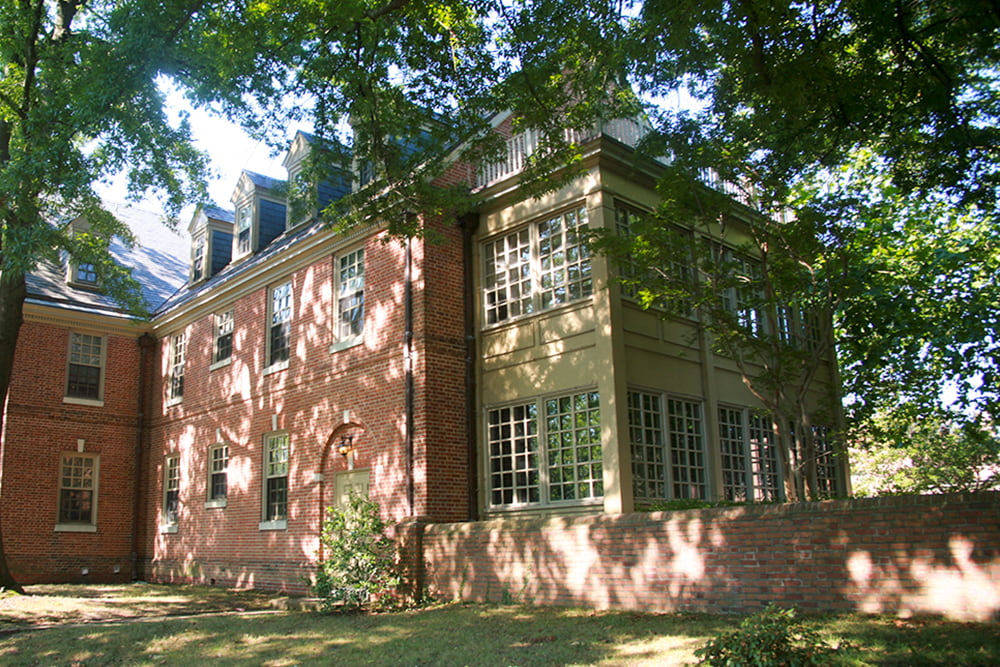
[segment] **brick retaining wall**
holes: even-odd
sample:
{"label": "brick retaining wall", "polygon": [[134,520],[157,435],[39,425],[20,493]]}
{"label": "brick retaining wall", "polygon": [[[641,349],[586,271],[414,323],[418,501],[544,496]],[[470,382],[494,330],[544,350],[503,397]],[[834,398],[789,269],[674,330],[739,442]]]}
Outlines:
{"label": "brick retaining wall", "polygon": [[794,604],[804,611],[855,611],[904,615],[927,612],[960,619],[981,620],[1000,617],[1000,492],[935,496],[907,496],[635,514],[489,520],[484,522],[426,525],[422,537],[426,588],[431,594],[453,599],[667,611],[745,612],[775,601]]}

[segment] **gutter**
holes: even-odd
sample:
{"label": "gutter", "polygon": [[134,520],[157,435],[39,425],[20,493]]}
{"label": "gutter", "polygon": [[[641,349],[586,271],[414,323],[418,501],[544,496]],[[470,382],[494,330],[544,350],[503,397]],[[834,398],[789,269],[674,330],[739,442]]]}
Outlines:
{"label": "gutter", "polygon": [[414,383],[413,360],[413,296],[412,273],[412,240],[408,238],[405,241],[404,295],[404,381],[405,403],[405,451],[406,491],[408,514],[409,518],[415,516],[414,461]]}
{"label": "gutter", "polygon": [[476,372],[476,364],[477,354],[475,330],[475,296],[473,286],[473,247],[472,238],[479,222],[478,214],[469,214],[460,218],[458,222],[462,232],[463,292],[463,305],[465,352],[465,415],[467,454],[467,468],[468,520],[475,521],[479,518],[478,482],[476,422],[476,391],[477,387]]}

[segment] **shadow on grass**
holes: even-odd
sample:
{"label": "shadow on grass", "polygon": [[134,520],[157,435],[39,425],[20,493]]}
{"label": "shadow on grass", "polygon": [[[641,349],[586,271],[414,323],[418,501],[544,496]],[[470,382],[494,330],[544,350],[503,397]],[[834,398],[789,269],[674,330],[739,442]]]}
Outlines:
{"label": "shadow on grass", "polygon": [[[470,665],[679,665],[695,663],[694,650],[719,633],[737,627],[740,617],[693,614],[647,614],[513,606],[453,605],[389,614],[330,615],[301,612],[207,614],[199,617],[167,618],[154,622],[62,626],[7,635],[0,644],[0,664],[7,665],[220,665]],[[962,623],[931,619],[902,619],[852,615],[804,617],[831,645],[842,647],[828,664],[858,666],[947,665],[1000,665],[1000,624]],[[226,590],[208,589],[205,596],[226,595]],[[183,595],[183,587],[167,587],[167,592]],[[236,603],[217,603],[231,610]]]}
{"label": "shadow on grass", "polygon": [[312,613],[290,613],[262,616],[209,616],[144,623],[57,628],[8,636],[0,648],[0,663],[7,665],[65,664],[76,662],[88,665],[158,665],[162,664],[281,665],[550,665],[575,664],[681,664],[693,660],[693,650],[728,623],[728,619],[678,615],[663,616],[564,610],[454,605],[418,611],[390,614],[324,616]]}

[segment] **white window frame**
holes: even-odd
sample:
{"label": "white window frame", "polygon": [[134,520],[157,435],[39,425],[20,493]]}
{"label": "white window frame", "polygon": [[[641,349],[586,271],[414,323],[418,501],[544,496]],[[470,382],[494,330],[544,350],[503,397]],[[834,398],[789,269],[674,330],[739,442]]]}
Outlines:
{"label": "white window frame", "polygon": [[[266,433],[263,438],[263,448],[261,496],[261,520],[259,530],[279,530],[286,529],[288,516],[291,449],[290,434],[286,431]],[[272,492],[276,493],[280,492],[283,496],[281,504],[283,511],[275,511],[272,501]],[[276,487],[272,490],[272,482]],[[283,483],[283,489],[278,489]],[[277,480],[284,480],[280,484]]]}
{"label": "white window frame", "polygon": [[[232,362],[233,352],[233,346],[235,338],[235,326],[234,309],[230,308],[229,310],[218,312],[213,314],[213,329],[212,362],[209,369],[212,370],[228,365]],[[225,357],[220,357],[220,343],[226,337],[228,337],[228,353]]]}
{"label": "white window frame", "polygon": [[[83,332],[70,332],[67,361],[66,380],[64,387],[63,403],[102,407],[104,403],[104,394],[106,370],[107,336]],[[71,382],[74,367],[97,369],[98,376],[96,396],[88,396],[71,394]]]}
{"label": "white window frame", "polygon": [[94,289],[99,286],[99,280],[97,273],[96,265],[91,262],[72,262],[70,265],[70,283],[76,286],[85,288]]}
{"label": "white window frame", "polygon": [[[711,500],[711,489],[703,401],[660,392],[630,389],[628,393],[628,417],[630,448],[633,460],[633,493],[636,500],[641,503],[677,500]],[[664,495],[653,498],[649,488]]]}
{"label": "white window frame", "polygon": [[[617,235],[628,239],[633,232],[634,220],[651,214],[623,202],[616,201],[614,211]],[[694,319],[695,313],[690,299],[678,297],[659,301],[652,306],[672,315]],[[684,259],[671,261],[668,268],[683,281],[692,281],[694,273],[692,259],[689,253]],[[630,260],[621,264],[618,269],[625,278],[639,279],[641,268]],[[629,301],[638,302],[638,289],[633,286],[622,284],[621,288],[622,296]],[[667,227],[670,232],[677,235],[678,239],[690,238],[690,232],[672,225]],[[648,275],[647,271],[642,275]]]}
{"label": "white window frame", "polygon": [[329,351],[334,352],[362,343],[364,335],[366,313],[365,308],[365,247],[359,247],[334,257],[335,329],[335,340]]}
{"label": "white window frame", "polygon": [[207,278],[208,270],[207,272],[206,261],[208,247],[207,234],[199,234],[194,238],[192,246],[191,273],[191,284],[197,283]]}
{"label": "white window frame", "polygon": [[183,402],[185,380],[187,343],[186,332],[181,332],[171,335],[169,347],[169,368],[167,394],[167,405],[174,405]]}
{"label": "white window frame", "polygon": [[769,418],[746,407],[718,405],[719,444],[721,457],[721,474],[724,499],[731,502],[773,502],[781,499],[782,488],[775,436]]}
{"label": "white window frame", "polygon": [[[98,454],[78,452],[62,452],[59,459],[56,525],[53,529],[57,532],[96,532],[98,519],[100,463],[100,457]],[[74,519],[64,514],[64,503],[71,502],[63,494],[90,493],[89,499],[80,498],[78,502],[90,502],[90,516],[86,519]]]}
{"label": "white window frame", "polygon": [[[207,452],[206,495],[205,508],[223,508],[227,506],[228,496],[228,478],[230,455],[230,448],[228,443],[217,443],[209,447]],[[216,483],[221,477],[224,492],[218,494]]]}
{"label": "white window frame", "polygon": [[584,240],[572,238],[590,225],[587,204],[582,203],[546,216],[518,229],[495,236],[481,243],[483,286],[481,291],[483,327],[491,327],[501,325],[521,317],[592,298],[594,290],[592,260]]}
{"label": "white window frame", "polygon": [[243,204],[237,208],[235,227],[234,241],[235,247],[234,258],[240,258],[251,254],[253,250],[254,222],[254,204],[252,200]]}
{"label": "white window frame", "polygon": [[603,463],[603,440],[599,393],[594,389],[583,389],[492,407],[486,410],[485,423],[487,504],[491,510],[599,505],[603,505],[604,494]]}
{"label": "white window frame", "polygon": [[[162,498],[160,518],[160,533],[176,533],[178,529],[181,504],[181,477],[180,456],[176,454],[164,456]],[[171,511],[171,499],[175,508]]]}
{"label": "white window frame", "polygon": [[[268,301],[265,352],[267,356],[265,374],[282,370],[288,367],[291,354],[291,348],[292,340],[291,329],[294,316],[294,292],[291,278],[273,286],[268,289]],[[284,358],[276,358],[277,351],[275,348],[276,336],[281,335],[284,345],[285,354]]]}
{"label": "white window frame", "polygon": [[833,446],[833,441],[830,426],[820,424],[812,426],[813,434],[813,447],[816,454],[816,467],[817,495],[822,498],[833,498],[838,496],[841,492],[840,472],[836,452]]}

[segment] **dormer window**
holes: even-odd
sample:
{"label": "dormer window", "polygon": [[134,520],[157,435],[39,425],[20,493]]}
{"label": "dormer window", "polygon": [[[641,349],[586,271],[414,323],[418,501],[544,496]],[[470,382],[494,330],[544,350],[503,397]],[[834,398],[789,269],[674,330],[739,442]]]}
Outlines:
{"label": "dormer window", "polygon": [[73,281],[82,285],[87,286],[96,287],[98,282],[97,277],[96,268],[93,263],[77,263],[73,272]]}
{"label": "dormer window", "polygon": [[251,250],[253,209],[249,203],[239,208],[237,219],[237,255],[241,256],[248,254]]}
{"label": "dormer window", "polygon": [[235,226],[233,244],[233,260],[242,260],[266,247],[285,232],[287,212],[284,197],[287,187],[285,182],[266,176],[245,170],[241,176],[231,200],[236,207]]}
{"label": "dormer window", "polygon": [[205,276],[205,261],[207,241],[205,236],[200,236],[195,239],[192,254],[191,282],[194,283],[201,281]]}

